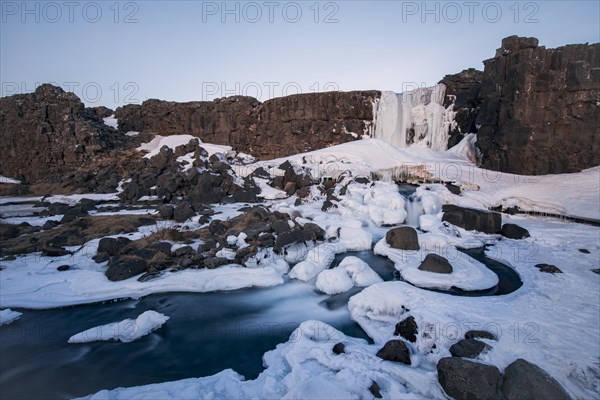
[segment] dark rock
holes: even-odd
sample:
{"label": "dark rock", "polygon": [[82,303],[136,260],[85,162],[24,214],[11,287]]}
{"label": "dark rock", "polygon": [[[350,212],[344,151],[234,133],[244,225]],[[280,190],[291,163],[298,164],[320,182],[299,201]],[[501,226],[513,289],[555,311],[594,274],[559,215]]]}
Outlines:
{"label": "dark rock", "polygon": [[503,382],[501,390],[505,400],[535,400],[540,399],[565,400],[569,400],[570,397],[558,382],[538,366],[522,359],[517,359],[505,369]]}
{"label": "dark rock", "polygon": [[365,177],[356,177],[355,179],[354,177],[354,182],[361,184],[369,184],[371,182],[369,178]]}
{"label": "dark rock", "polygon": [[404,364],[411,365],[409,350],[405,342],[401,340],[390,340],[376,354],[378,357],[389,361],[400,362]]}
{"label": "dark rock", "polygon": [[600,44],[578,44],[549,49],[537,45],[537,39],[512,36],[504,39],[494,58],[484,61],[484,74],[479,93],[481,105],[476,124],[481,126],[478,132],[476,145],[481,151],[481,168],[525,175],[533,175],[575,172],[600,164],[600,125],[597,118],[600,108],[597,100],[600,95],[600,80],[597,73],[600,59]]}
{"label": "dark rock", "polygon": [[177,257],[181,257],[186,255],[190,255],[195,253],[194,249],[190,246],[184,246],[176,249],[173,253],[174,256]]}
{"label": "dark rock", "polygon": [[227,259],[222,257],[211,257],[203,260],[203,263],[206,268],[211,269],[217,268],[217,267],[231,263],[232,262]]}
{"label": "dark rock", "polygon": [[62,265],[58,267],[57,266],[57,271],[66,271],[70,269],[70,265]]}
{"label": "dark rock", "polygon": [[452,147],[460,142],[466,134],[477,132],[476,118],[478,114],[481,101],[479,97],[479,92],[483,78],[483,72],[472,68],[470,68],[453,75],[446,75],[441,82],[446,86],[446,90],[444,104],[446,108],[452,105],[455,116],[456,127],[449,132],[449,136],[448,148]]}
{"label": "dark rock", "polygon": [[334,345],[332,350],[334,354],[338,355],[344,353],[345,353],[345,345],[342,343],[340,342]]}
{"label": "dark rock", "polygon": [[288,196],[292,196],[296,191],[297,190],[297,186],[296,182],[287,182],[285,185],[283,190],[285,191]]}
{"label": "dark rock", "polygon": [[63,218],[62,218],[60,223],[64,224],[72,221],[80,217],[87,216],[88,212],[81,206],[76,206],[69,208],[64,214]]}
{"label": "dark rock", "polygon": [[525,238],[530,237],[528,230],[518,225],[514,224],[507,223],[502,226],[501,233],[504,236],[511,239],[521,239]]}
{"label": "dark rock", "polygon": [[275,244],[275,249],[280,252],[283,247],[296,243],[316,240],[315,232],[308,230],[294,230],[292,231],[284,232],[278,235]]}
{"label": "dark rock", "polygon": [[379,399],[383,398],[383,397],[380,391],[381,390],[378,384],[377,384],[374,380],[369,388],[370,393],[372,394],[374,398],[378,398]]}
{"label": "dark rock", "polygon": [[325,200],[322,205],[321,210],[325,212],[329,211],[329,210],[337,208],[337,205],[333,203],[329,200]]}
{"label": "dark rock", "polygon": [[6,224],[2,223],[1,225],[0,223],[0,239],[2,240],[6,240],[15,238],[19,236],[20,234],[19,228],[15,225],[11,224]]}
{"label": "dark rock", "polygon": [[308,231],[313,231],[315,235],[317,240],[321,240],[324,239],[326,231],[318,225],[314,223],[310,222],[304,224],[303,229],[303,230]]}
{"label": "dark rock", "polygon": [[82,198],[78,203],[78,204],[81,208],[83,210],[87,212],[94,210],[95,210],[96,206],[98,203],[98,201],[91,199],[86,198]]}
{"label": "dark rock", "polygon": [[109,261],[108,268],[105,274],[110,281],[118,281],[127,279],[140,274],[146,272],[147,266],[146,260],[136,256],[131,256],[121,256],[117,258],[113,258]]}
{"label": "dark rock", "polygon": [[104,238],[100,239],[98,246],[98,253],[105,253],[110,256],[118,255],[124,247],[132,241],[125,237],[119,237],[117,238]]}
{"label": "dark rock", "polygon": [[497,341],[498,339],[495,335],[490,332],[481,330],[470,330],[465,333],[465,339],[470,339],[481,338],[486,339],[493,340]]}
{"label": "dark rock", "polygon": [[592,272],[600,275],[600,268],[596,268],[598,269],[593,269],[591,270]]}
{"label": "dark rock", "polygon": [[475,230],[481,232],[490,234],[499,233],[501,230],[501,214],[496,212],[491,212],[475,209],[462,207],[454,205],[443,205],[442,209],[443,213],[442,221],[446,221],[452,224],[467,230]]}
{"label": "dark rock", "polygon": [[409,316],[402,321],[396,324],[395,329],[394,336],[400,336],[413,343],[416,342],[418,331],[418,327],[413,316]]}
{"label": "dark rock", "polygon": [[590,251],[584,248],[582,248],[577,250],[580,250],[578,251],[584,254],[590,254]]}
{"label": "dark rock", "polygon": [[41,252],[42,256],[54,257],[58,257],[72,254],[73,253],[69,251],[60,247],[45,247],[47,246],[43,247]]}
{"label": "dark rock", "polygon": [[209,232],[213,234],[214,235],[222,235],[226,233],[227,228],[223,223],[222,221],[218,220],[214,220],[208,225]]}
{"label": "dark rock", "polygon": [[456,195],[460,195],[461,193],[461,191],[460,186],[455,185],[450,183],[448,183],[444,186],[453,194]]}
{"label": "dark rock", "polygon": [[172,244],[168,242],[158,242],[152,243],[148,248],[153,249],[166,255],[170,255],[171,253]]}
{"label": "dark rock", "polygon": [[173,218],[174,212],[174,208],[172,205],[166,204],[160,206],[158,212],[159,210],[159,215],[161,219],[169,220]]}
{"label": "dark rock", "polygon": [[456,343],[451,346],[449,350],[452,356],[456,357],[475,358],[488,347],[485,343],[480,341],[476,339],[471,338],[469,339],[463,339]]}
{"label": "dark rock", "polygon": [[60,222],[52,220],[49,220],[45,222],[42,227],[43,230],[49,230],[54,228],[60,225]]}
{"label": "dark rock", "polygon": [[191,206],[189,202],[182,202],[181,204],[177,205],[173,211],[173,219],[177,222],[183,222],[192,217],[195,215],[194,211]]}
{"label": "dark rock", "polygon": [[276,234],[279,234],[290,231],[291,229],[287,221],[285,220],[277,220],[279,221],[275,221],[272,225],[272,227]]}
{"label": "dark rock", "polygon": [[234,192],[233,197],[236,202],[253,203],[254,203],[258,202],[257,193],[258,195],[258,190],[256,189],[241,189]]}
{"label": "dark rock", "polygon": [[92,257],[92,259],[97,263],[103,263],[107,261],[109,261],[110,257],[108,254],[104,253],[99,253]]}
{"label": "dark rock", "polygon": [[255,177],[257,178],[268,179],[271,177],[269,173],[262,167],[258,167],[249,175],[254,178]]}
{"label": "dark rock", "polygon": [[557,267],[553,265],[542,263],[539,264],[536,264],[535,267],[539,269],[541,273],[542,272],[554,274],[557,273],[562,273],[562,270],[561,270]]}
{"label": "dark rock", "polygon": [[438,380],[441,386],[447,395],[457,400],[486,399],[497,400],[501,399],[498,392],[499,388],[500,372],[495,366],[486,365],[455,357],[441,358],[437,364]]}
{"label": "dark rock", "polygon": [[235,142],[236,150],[252,154],[260,159],[271,159],[313,150],[354,140],[347,132],[362,133],[369,122],[373,121],[373,112],[372,101],[381,96],[379,91],[344,92],[331,91],[329,92],[300,94],[271,99],[262,103],[251,97],[233,96],[213,101],[178,103],[151,99],[145,101],[140,105],[129,105],[116,109],[115,114],[119,121],[119,127],[122,131],[159,132],[163,135],[179,134],[185,132],[211,143],[230,145]]}
{"label": "dark rock", "polygon": [[390,229],[386,234],[386,241],[392,248],[404,250],[418,250],[420,249],[417,232],[414,228],[405,226]]}
{"label": "dark rock", "polygon": [[0,136],[6,145],[0,158],[0,174],[15,177],[28,182],[33,182],[71,172],[83,167],[88,167],[99,157],[127,140],[115,130],[105,125],[102,119],[87,109],[75,94],[65,92],[59,87],[44,83],[32,93],[12,95],[0,98]]}
{"label": "dark rock", "polygon": [[435,273],[446,274],[452,273],[453,269],[451,264],[449,263],[447,259],[443,257],[432,253],[427,255],[418,268],[420,270],[427,271]]}

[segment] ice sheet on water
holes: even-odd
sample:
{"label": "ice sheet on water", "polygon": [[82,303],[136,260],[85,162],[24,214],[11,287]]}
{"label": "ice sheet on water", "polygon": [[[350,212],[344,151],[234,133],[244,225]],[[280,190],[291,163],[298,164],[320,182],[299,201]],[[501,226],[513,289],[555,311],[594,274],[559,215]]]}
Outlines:
{"label": "ice sheet on water", "polygon": [[6,325],[11,323],[15,321],[21,317],[22,313],[8,309],[3,309],[5,310],[0,310],[0,325]]}

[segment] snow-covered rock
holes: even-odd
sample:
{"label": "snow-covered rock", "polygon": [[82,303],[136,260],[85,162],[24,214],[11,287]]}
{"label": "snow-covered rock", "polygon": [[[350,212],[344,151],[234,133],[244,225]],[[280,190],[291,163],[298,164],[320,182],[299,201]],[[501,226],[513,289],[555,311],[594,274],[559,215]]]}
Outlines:
{"label": "snow-covered rock", "polygon": [[135,319],[126,319],[122,321],[95,327],[79,333],[69,338],[68,343],[83,343],[95,341],[120,341],[125,343],[134,341],[160,328],[169,318],[169,317],[154,311],[150,310],[141,314]]}

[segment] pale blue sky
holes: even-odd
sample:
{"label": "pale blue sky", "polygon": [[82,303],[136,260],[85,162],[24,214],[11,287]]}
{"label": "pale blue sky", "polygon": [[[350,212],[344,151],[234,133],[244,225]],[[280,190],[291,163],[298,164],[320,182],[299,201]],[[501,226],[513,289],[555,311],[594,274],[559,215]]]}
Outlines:
{"label": "pale blue sky", "polygon": [[568,43],[600,42],[600,1],[460,1],[450,2],[374,1],[303,2],[273,1],[239,2],[165,1],[27,2],[1,0],[0,77],[3,96],[33,90],[39,82],[53,82],[73,91],[88,105],[106,105],[110,107],[152,98],[180,101],[203,100],[237,93],[255,96],[262,100],[286,94],[334,89],[345,90],[372,89],[401,91],[419,85],[434,85],[445,75],[470,67],[483,69],[482,60],[493,57],[503,37],[513,34],[539,37],[541,45],[554,48]]}

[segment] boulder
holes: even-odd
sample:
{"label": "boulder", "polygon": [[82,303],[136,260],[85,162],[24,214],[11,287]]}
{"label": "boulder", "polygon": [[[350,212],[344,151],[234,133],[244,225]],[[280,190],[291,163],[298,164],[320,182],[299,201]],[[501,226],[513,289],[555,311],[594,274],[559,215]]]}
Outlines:
{"label": "boulder", "polygon": [[177,222],[181,223],[194,216],[196,214],[195,213],[191,206],[189,202],[182,202],[182,203],[176,206],[173,211],[173,219]]}
{"label": "boulder", "polygon": [[476,358],[480,353],[489,348],[485,343],[480,341],[476,339],[471,338],[469,339],[463,339],[456,343],[451,346],[449,350],[452,356],[455,357]]}
{"label": "boulder", "polygon": [[404,250],[420,250],[417,233],[415,229],[411,227],[405,226],[390,229],[386,234],[386,241],[392,248]]}
{"label": "boulder", "polygon": [[501,233],[504,236],[511,239],[521,239],[525,238],[530,237],[528,230],[520,226],[515,224],[507,223],[502,226]]}
{"label": "boulder", "polygon": [[396,324],[395,329],[394,336],[400,336],[413,343],[416,342],[418,331],[418,327],[413,316],[409,316],[402,321]]}
{"label": "boulder", "polygon": [[405,342],[401,340],[390,340],[377,352],[376,356],[383,359],[389,361],[400,362],[407,365],[411,365],[410,355],[409,350]]}
{"label": "boulder", "polygon": [[431,272],[435,273],[446,274],[452,273],[453,269],[451,264],[449,263],[447,259],[443,257],[432,253],[427,255],[418,268],[419,270]]}
{"label": "boulder", "polygon": [[308,230],[303,230],[295,229],[295,230],[284,232],[278,235],[274,246],[276,251],[281,251],[284,247],[295,243],[316,240],[316,236],[314,231]]}
{"label": "boulder", "polygon": [[500,371],[494,366],[477,363],[460,358],[454,357],[441,358],[437,364],[438,380],[441,386],[447,395],[457,400],[500,400],[499,391]]}
{"label": "boulder", "polygon": [[174,212],[174,207],[169,204],[165,204],[160,206],[158,210],[160,218],[167,220],[169,220],[173,218]]}
{"label": "boulder", "polygon": [[442,209],[443,213],[442,221],[446,221],[452,224],[467,230],[473,230],[490,234],[495,234],[501,231],[501,213],[462,207],[454,205],[443,205]]}
{"label": "boulder", "polygon": [[125,237],[119,237],[117,238],[104,238],[100,239],[97,252],[100,253],[104,253],[110,256],[118,255],[124,247],[132,241]]}
{"label": "boulder", "polygon": [[505,368],[503,383],[501,390],[505,400],[534,400],[541,399],[564,400],[569,400],[570,397],[558,382],[538,366],[523,359],[518,359]]}
{"label": "boulder", "polygon": [[344,353],[345,353],[345,345],[341,342],[334,345],[332,350],[334,354],[338,355]]}
{"label": "boulder", "polygon": [[372,394],[374,398],[380,399],[383,398],[383,397],[380,391],[381,390],[377,382],[373,381],[370,387],[369,388],[370,393]]}
{"label": "boulder", "polygon": [[486,339],[493,340],[497,341],[498,339],[495,335],[490,332],[481,330],[470,330],[465,333],[465,339],[470,339],[481,338]]}
{"label": "boulder", "polygon": [[118,281],[127,279],[142,273],[146,272],[147,266],[146,260],[136,256],[131,256],[122,256],[113,258],[109,261],[108,268],[105,274],[110,281]]}

